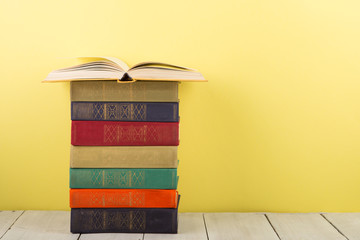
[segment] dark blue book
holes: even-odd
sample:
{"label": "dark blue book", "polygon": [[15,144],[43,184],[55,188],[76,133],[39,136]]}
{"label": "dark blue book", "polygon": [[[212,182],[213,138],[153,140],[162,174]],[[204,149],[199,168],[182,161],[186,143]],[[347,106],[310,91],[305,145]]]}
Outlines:
{"label": "dark blue book", "polygon": [[74,233],[177,233],[178,225],[178,208],[71,208],[71,232]]}
{"label": "dark blue book", "polygon": [[179,122],[179,115],[178,102],[71,102],[71,120],[98,121],[136,121],[159,122]]}

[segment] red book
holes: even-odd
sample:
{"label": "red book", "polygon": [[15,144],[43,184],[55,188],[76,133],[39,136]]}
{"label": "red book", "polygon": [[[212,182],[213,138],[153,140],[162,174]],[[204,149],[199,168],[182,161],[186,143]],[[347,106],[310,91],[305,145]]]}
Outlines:
{"label": "red book", "polygon": [[72,121],[71,140],[71,145],[94,146],[175,146],[179,145],[179,122],[130,122],[108,121]]}
{"label": "red book", "polygon": [[178,199],[178,192],[175,190],[165,190],[143,189],[70,189],[70,207],[73,208],[176,208]]}

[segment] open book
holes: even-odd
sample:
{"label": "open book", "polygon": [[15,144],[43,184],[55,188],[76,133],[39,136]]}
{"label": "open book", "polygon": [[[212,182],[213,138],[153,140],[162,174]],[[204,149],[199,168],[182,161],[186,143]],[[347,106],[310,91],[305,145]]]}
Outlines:
{"label": "open book", "polygon": [[53,71],[51,71],[43,82],[82,81],[80,80],[117,80],[120,82],[132,82],[137,80],[172,81],[206,81],[202,74],[194,69],[168,64],[156,62],[146,62],[140,63],[130,68],[122,61],[116,58],[110,57],[83,57],[79,60],[90,59],[97,59],[95,60],[78,65]]}

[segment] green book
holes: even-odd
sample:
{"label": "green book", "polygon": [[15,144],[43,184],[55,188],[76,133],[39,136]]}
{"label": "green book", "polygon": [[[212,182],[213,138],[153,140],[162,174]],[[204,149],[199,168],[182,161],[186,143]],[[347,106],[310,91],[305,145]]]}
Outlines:
{"label": "green book", "polygon": [[104,169],[102,168],[78,168],[80,169],[70,168],[70,188],[110,188],[114,189],[118,188],[141,189],[177,189],[177,168],[169,169],[171,168],[161,169],[156,168],[154,169],[141,168],[135,169],[113,168]]}

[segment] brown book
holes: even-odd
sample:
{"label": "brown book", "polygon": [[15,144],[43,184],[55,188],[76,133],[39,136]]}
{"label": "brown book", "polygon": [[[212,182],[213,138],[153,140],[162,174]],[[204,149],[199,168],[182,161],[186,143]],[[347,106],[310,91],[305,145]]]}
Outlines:
{"label": "brown book", "polygon": [[177,154],[177,146],[73,146],[72,144],[70,151],[70,167],[73,168],[177,168],[178,163]]}
{"label": "brown book", "polygon": [[71,84],[71,101],[120,101],[143,102],[178,102],[178,82],[152,81],[138,81],[125,84],[119,83],[116,81],[73,81]]}

